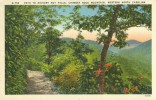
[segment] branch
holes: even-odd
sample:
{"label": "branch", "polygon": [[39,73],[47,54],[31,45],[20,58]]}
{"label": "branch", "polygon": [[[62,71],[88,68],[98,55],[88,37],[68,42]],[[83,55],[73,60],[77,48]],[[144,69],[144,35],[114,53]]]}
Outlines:
{"label": "branch", "polygon": [[145,27],[145,25],[133,24],[135,25],[128,25],[124,26],[123,24],[123,27],[120,27],[120,30],[124,30],[129,28],[132,27]]}

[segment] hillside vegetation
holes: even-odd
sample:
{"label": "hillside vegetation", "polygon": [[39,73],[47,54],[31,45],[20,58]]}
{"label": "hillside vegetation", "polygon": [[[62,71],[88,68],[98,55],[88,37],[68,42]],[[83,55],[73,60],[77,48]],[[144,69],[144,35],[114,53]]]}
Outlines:
{"label": "hillside vegetation", "polygon": [[120,49],[116,47],[112,46],[109,47],[109,50],[115,53],[118,53],[122,51],[123,50],[125,50],[133,48],[139,45],[140,43],[141,45],[141,42],[134,40],[130,40],[126,41],[127,43],[128,44],[124,47]]}
{"label": "hillside vegetation", "polygon": [[[135,77],[144,76],[148,84],[151,85],[151,40],[147,41],[143,43],[137,42],[139,41],[130,40],[128,41],[127,41],[130,47],[125,48],[127,49],[118,49],[117,47],[119,53],[115,53],[111,50],[110,49],[107,55],[108,62],[117,62],[121,64],[121,67],[123,71],[123,78],[126,79],[128,77]],[[96,41],[90,40],[82,40],[82,42],[88,44],[91,49],[93,49],[94,52],[85,55],[87,58],[89,63],[93,63],[95,59],[98,60],[100,59],[100,54],[102,49],[102,45],[98,44]],[[73,39],[70,38],[63,38],[62,40],[69,42]]]}
{"label": "hillside vegetation", "polygon": [[[152,94],[151,65],[151,40],[143,43],[133,40],[127,41],[130,45],[126,47],[126,40],[128,36],[126,32],[130,27],[139,26],[143,26],[150,30],[151,28],[151,5],[93,5],[89,6],[73,5],[68,6],[60,5],[48,5],[44,6],[26,5],[6,5],[5,8],[5,93],[10,95],[11,94],[41,93],[54,93],[55,90],[59,94]],[[64,32],[69,30],[73,29],[79,33],[75,39],[65,38],[61,38]],[[97,35],[96,41],[86,40],[83,34],[84,30],[90,32],[98,32]],[[54,91],[50,89],[52,82]],[[84,11],[90,12],[86,14]],[[113,39],[115,35],[116,40]],[[124,49],[117,49],[122,48]]]}

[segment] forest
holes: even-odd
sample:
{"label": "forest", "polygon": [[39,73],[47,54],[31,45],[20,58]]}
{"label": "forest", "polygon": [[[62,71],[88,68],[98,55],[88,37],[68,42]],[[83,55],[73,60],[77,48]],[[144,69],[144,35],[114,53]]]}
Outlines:
{"label": "forest", "polygon": [[[127,40],[128,34],[125,32],[132,27],[144,27],[151,31],[151,5],[56,5],[6,5],[5,8],[5,94],[27,94],[28,78],[28,70],[43,72],[46,77],[55,85],[55,90],[59,94],[152,94],[152,79],[151,44],[152,40],[141,42],[134,40]],[[82,33],[83,29],[91,33],[97,31],[97,37],[95,41],[85,39]],[[70,38],[62,37],[64,32],[71,29],[78,31],[76,38]],[[84,12],[85,10],[89,12]]]}

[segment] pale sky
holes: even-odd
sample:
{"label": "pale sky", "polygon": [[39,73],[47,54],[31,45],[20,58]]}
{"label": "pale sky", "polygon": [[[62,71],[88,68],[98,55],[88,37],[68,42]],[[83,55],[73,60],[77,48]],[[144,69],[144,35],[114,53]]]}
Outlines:
{"label": "pale sky", "polygon": [[[148,30],[144,27],[134,27],[130,28],[125,32],[128,33],[128,37],[127,40],[136,40],[142,42],[144,42],[152,38],[152,32]],[[83,30],[81,34],[83,35],[85,39],[90,40],[96,40],[97,34],[97,32],[93,32],[91,33],[85,30]],[[78,31],[74,30],[75,29],[71,29],[69,30],[64,32],[62,36],[63,37],[72,38],[76,38],[78,34]]]}
{"label": "pale sky", "polygon": [[129,40],[133,40],[131,39],[137,40],[141,42],[147,41],[148,40],[152,38],[152,32],[148,30],[144,27],[132,27],[134,28],[129,28],[131,29],[127,30],[128,35],[129,33],[128,38]]}

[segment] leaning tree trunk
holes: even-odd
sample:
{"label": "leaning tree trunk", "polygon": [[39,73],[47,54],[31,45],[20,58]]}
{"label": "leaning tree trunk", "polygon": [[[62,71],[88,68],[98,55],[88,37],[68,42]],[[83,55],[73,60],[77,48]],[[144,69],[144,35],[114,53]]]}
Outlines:
{"label": "leaning tree trunk", "polygon": [[101,54],[101,69],[102,71],[99,77],[100,77],[99,86],[99,93],[102,94],[104,93],[105,87],[105,82],[104,78],[105,74],[105,66],[107,53],[109,46],[110,43],[112,38],[113,33],[109,33],[109,40],[108,38],[107,43],[104,44]]}
{"label": "leaning tree trunk", "polygon": [[104,78],[105,74],[105,66],[107,53],[109,46],[113,36],[113,34],[115,31],[116,27],[117,15],[120,9],[120,5],[117,5],[115,9],[114,10],[114,14],[112,15],[112,19],[111,20],[109,29],[108,36],[107,40],[105,40],[103,48],[101,54],[101,69],[102,71],[100,75],[99,76],[99,80],[100,78],[99,83],[99,93],[101,94],[105,93],[105,89],[106,87]]}

